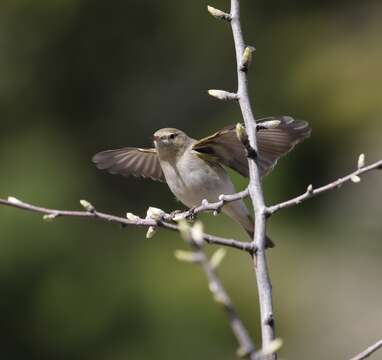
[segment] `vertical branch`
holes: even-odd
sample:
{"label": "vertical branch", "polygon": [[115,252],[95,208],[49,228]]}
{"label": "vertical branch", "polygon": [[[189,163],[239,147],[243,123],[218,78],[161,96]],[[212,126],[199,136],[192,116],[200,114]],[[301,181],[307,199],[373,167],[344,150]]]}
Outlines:
{"label": "vertical branch", "polygon": [[[256,274],[259,297],[261,317],[262,343],[262,347],[268,347],[275,337],[272,298],[272,289],[268,269],[265,249],[266,247],[266,235],[265,237],[267,209],[264,202],[264,198],[261,184],[260,173],[256,161],[249,159],[250,180],[249,185],[249,191],[255,213],[255,229],[253,242],[256,248],[254,256],[254,265]],[[250,146],[257,152],[256,129],[256,121],[253,113],[249,96],[247,74],[249,61],[242,56],[252,48],[245,48],[240,19],[240,9],[239,0],[231,0],[231,5],[230,20],[235,46],[237,65],[238,86],[237,95],[249,139]],[[271,358],[276,359],[275,353]]]}

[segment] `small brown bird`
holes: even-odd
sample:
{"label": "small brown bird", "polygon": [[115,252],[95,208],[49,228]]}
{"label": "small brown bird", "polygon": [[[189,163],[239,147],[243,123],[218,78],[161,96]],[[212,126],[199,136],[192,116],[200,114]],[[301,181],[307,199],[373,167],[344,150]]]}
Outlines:
{"label": "small brown bird", "polygon": [[[205,199],[211,202],[217,202],[220,194],[231,194],[236,193],[234,187],[226,171],[223,166],[228,166],[245,177],[249,177],[249,170],[246,149],[238,139],[234,126],[228,126],[208,137],[198,140],[191,138],[182,131],[174,128],[166,128],[156,131],[153,136],[154,148],[145,149],[129,147],[97,153],[92,159],[98,169],[107,169],[111,174],[131,175],[166,182],[173,193],[183,204],[190,208],[197,206]],[[279,158],[287,153],[297,144],[309,136],[311,131],[307,122],[291,118],[286,116],[265,118],[258,121],[259,129],[257,133],[258,151],[258,160],[261,176],[267,175],[273,168]],[[252,238],[254,230],[254,223],[243,201],[238,200],[224,205],[222,211],[238,222]],[[260,125],[270,121],[276,122],[276,127],[262,129]]]}

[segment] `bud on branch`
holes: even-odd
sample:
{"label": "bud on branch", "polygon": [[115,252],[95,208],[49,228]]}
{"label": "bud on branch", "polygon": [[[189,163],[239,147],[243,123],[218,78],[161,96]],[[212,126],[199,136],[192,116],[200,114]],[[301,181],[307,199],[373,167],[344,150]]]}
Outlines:
{"label": "bud on branch", "polygon": [[252,61],[253,55],[252,57],[254,50],[255,52],[255,48],[251,46],[247,46],[244,51],[243,54],[241,63],[240,68],[240,70],[245,72],[248,71],[250,65]]}
{"label": "bud on branch", "polygon": [[217,98],[217,99],[226,101],[231,100],[238,100],[238,95],[235,93],[228,92],[223,90],[210,89],[209,91],[208,89],[208,94],[213,97]]}
{"label": "bud on branch", "polygon": [[214,17],[217,19],[222,20],[231,21],[232,18],[231,15],[213,7],[208,5],[207,8],[208,12]]}

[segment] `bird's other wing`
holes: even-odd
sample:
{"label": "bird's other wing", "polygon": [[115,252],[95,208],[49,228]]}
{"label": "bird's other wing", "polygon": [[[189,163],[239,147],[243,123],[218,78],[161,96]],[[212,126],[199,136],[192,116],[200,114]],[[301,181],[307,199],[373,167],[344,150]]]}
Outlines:
{"label": "bird's other wing", "polygon": [[[277,120],[281,123],[275,128],[260,128],[257,133],[258,153],[258,162],[262,176],[267,175],[274,167],[278,159],[293,149],[294,146],[309,136],[311,132],[311,128],[307,122],[302,120],[296,120],[287,116],[282,116],[278,117],[271,117],[260,119],[256,123],[260,126],[262,122]],[[248,163],[245,146],[238,140],[235,129],[235,125],[231,125],[226,127],[212,135],[198,141],[193,145],[193,149],[198,152],[208,154],[214,156],[223,164],[235,170],[244,176],[249,177],[249,172]]]}
{"label": "bird's other wing", "polygon": [[281,117],[275,117],[263,118],[259,123],[268,121],[279,120],[280,124],[276,128],[266,129],[262,129],[257,132],[257,136],[259,156],[259,165],[263,176],[269,174],[273,169],[279,158],[285,155],[294,148],[294,146],[301,142],[310,136],[311,132],[311,128],[307,122],[303,120],[296,120],[288,116],[283,116]]}
{"label": "bird's other wing", "polygon": [[119,149],[103,151],[94,155],[92,159],[98,169],[104,169],[113,174],[119,174],[127,177],[128,176],[132,175],[136,177],[150,178],[157,181],[165,182],[165,180],[156,150],[153,148],[147,149],[128,147]]}
{"label": "bird's other wing", "polygon": [[194,151],[199,152],[202,156],[206,154],[206,155],[215,159],[221,163],[235,170],[244,176],[248,176],[248,162],[246,154],[246,150],[242,143],[238,140],[235,129],[235,125],[231,125],[225,127],[217,132],[194,143],[192,147]]}

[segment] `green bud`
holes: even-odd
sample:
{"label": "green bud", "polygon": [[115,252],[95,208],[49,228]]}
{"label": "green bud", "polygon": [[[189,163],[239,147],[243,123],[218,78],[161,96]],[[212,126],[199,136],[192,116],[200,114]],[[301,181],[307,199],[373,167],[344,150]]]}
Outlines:
{"label": "green bud", "polygon": [[184,240],[189,241],[191,237],[191,228],[187,221],[183,219],[178,222],[178,229],[181,235]]}
{"label": "green bud", "polygon": [[22,202],[18,199],[12,196],[9,196],[7,199],[8,202],[12,204],[22,204]]}
{"label": "green bud", "polygon": [[131,221],[135,222],[139,220],[140,219],[139,216],[136,215],[130,212],[127,212],[126,214],[126,218]]}
{"label": "green bud", "polygon": [[191,234],[193,241],[199,245],[202,245],[204,242],[204,236],[203,225],[201,221],[196,221],[194,225],[191,229]]}
{"label": "green bud", "polygon": [[43,215],[43,220],[47,222],[50,222],[54,220],[57,216],[57,214],[47,214]]}
{"label": "green bud", "polygon": [[210,262],[210,264],[211,266],[214,270],[218,268],[224,258],[226,254],[226,250],[223,248],[219,248],[219,249],[215,251],[211,257]]}
{"label": "green bud", "polygon": [[181,250],[176,250],[174,253],[175,258],[180,261],[191,263],[194,263],[198,261],[198,255],[193,252]]}
{"label": "green bud", "polygon": [[236,133],[237,137],[241,143],[246,144],[249,142],[248,136],[245,128],[243,124],[241,123],[237,123],[236,128]]}
{"label": "green bud", "polygon": [[252,55],[255,50],[255,48],[251,46],[247,46],[245,49],[242,57],[241,70],[245,71],[248,70],[249,67],[252,61]]}
{"label": "green bud", "polygon": [[151,225],[148,229],[147,234],[146,232],[146,237],[147,239],[151,239],[156,233],[156,227],[152,226]]}
{"label": "green bud", "polygon": [[281,338],[277,338],[270,342],[270,343],[267,347],[261,350],[261,352],[262,356],[266,356],[275,353],[280,350],[283,345],[283,341]]}
{"label": "green bud", "polygon": [[352,176],[351,174],[350,180],[354,183],[358,183],[362,180],[361,179],[358,175],[353,174]]}
{"label": "green bud", "polygon": [[360,169],[364,167],[365,165],[365,156],[363,153],[359,155],[358,162],[358,169]]}
{"label": "green bud", "polygon": [[209,91],[208,89],[208,94],[220,100],[236,100],[238,99],[238,95],[235,93],[228,92],[223,90],[211,89]]}
{"label": "green bud", "polygon": [[208,5],[207,8],[208,12],[214,17],[221,20],[225,20],[230,21],[231,19],[231,15],[213,7]]}
{"label": "green bud", "polygon": [[94,206],[89,202],[86,200],[80,200],[80,203],[83,208],[87,211],[90,212],[94,212],[95,210]]}
{"label": "green bud", "polygon": [[149,218],[153,220],[158,221],[162,218],[165,213],[164,211],[158,208],[153,207],[149,207],[147,211],[147,215],[146,218]]}

